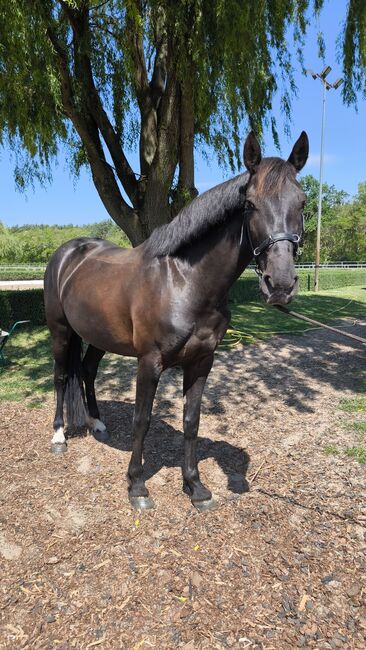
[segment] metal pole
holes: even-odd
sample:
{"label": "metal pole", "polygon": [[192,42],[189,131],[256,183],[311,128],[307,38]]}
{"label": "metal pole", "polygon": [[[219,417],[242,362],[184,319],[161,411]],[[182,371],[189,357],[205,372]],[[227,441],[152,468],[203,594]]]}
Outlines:
{"label": "metal pole", "polygon": [[322,213],[322,197],[323,175],[324,140],[325,109],[326,99],[326,84],[322,79],[323,91],[322,116],[321,133],[321,140],[320,163],[319,186],[318,208],[317,225],[316,250],[315,263],[314,288],[315,291],[319,291],[319,278],[320,256],[321,219]]}

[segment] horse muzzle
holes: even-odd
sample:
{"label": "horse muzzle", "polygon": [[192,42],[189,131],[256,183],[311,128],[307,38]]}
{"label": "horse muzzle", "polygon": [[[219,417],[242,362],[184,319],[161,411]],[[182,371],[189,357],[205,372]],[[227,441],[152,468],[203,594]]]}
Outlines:
{"label": "horse muzzle", "polygon": [[297,293],[298,289],[298,278],[296,275],[292,282],[286,285],[274,283],[270,275],[266,273],[264,273],[260,283],[260,290],[266,303],[270,305],[281,305],[283,306],[291,302]]}

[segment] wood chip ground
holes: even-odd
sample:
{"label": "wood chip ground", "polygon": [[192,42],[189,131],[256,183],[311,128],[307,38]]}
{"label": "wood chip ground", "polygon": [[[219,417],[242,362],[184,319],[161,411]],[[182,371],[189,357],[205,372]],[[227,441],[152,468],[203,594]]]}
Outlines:
{"label": "wood chip ground", "polygon": [[[157,509],[139,514],[130,509],[125,478],[130,452],[135,362],[114,358],[103,366],[98,385],[101,414],[112,436],[111,445],[103,445],[86,435],[70,438],[66,455],[57,458],[49,453],[54,403],[50,394],[41,409],[28,409],[25,404],[9,402],[0,405],[1,436],[0,571],[1,578],[0,647],[6,649],[174,649],[195,650],[260,648],[274,650],[298,648],[362,650],[366,647],[365,573],[366,543],[365,466],[341,455],[326,455],[323,448],[331,443],[346,447],[354,436],[346,422],[359,416],[340,411],[340,399],[357,395],[365,376],[365,349],[323,332],[312,332],[303,337],[278,337],[264,343],[218,353],[205,393],[200,430],[200,469],[203,480],[211,487],[219,503],[215,511],[200,515],[182,491],[181,373],[176,370],[167,372],[161,382],[146,447],[145,476]],[[360,326],[353,331],[365,337],[366,327]]]}

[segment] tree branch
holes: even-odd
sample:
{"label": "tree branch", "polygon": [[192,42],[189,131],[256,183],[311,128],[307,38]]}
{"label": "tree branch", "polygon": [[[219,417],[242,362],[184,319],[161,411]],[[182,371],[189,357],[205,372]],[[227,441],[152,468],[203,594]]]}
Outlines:
{"label": "tree branch", "polygon": [[142,13],[142,9],[140,0],[131,0],[127,7],[127,34],[129,37],[130,51],[133,63],[134,73],[134,85],[137,99],[140,111],[144,111],[146,100],[150,98],[149,87],[143,43],[143,30],[140,30],[137,23],[137,15],[139,21],[143,21]]}
{"label": "tree branch", "polygon": [[167,73],[167,56],[168,52],[166,26],[166,17],[163,8],[159,7],[157,10],[157,15],[155,25],[155,43],[156,53],[152,78],[150,82],[151,95],[154,108],[157,110],[162,96],[165,89]]}
{"label": "tree branch", "polygon": [[150,231],[156,226],[166,222],[170,217],[170,208],[168,204],[168,196],[178,159],[179,119],[179,105],[180,101],[179,86],[173,65],[171,65],[168,74],[166,88],[159,109],[159,127],[156,151],[151,165],[144,203],[144,211],[148,215]]}
{"label": "tree branch", "polygon": [[[91,35],[89,23],[89,13],[86,7],[79,15],[66,4],[67,14],[72,22],[72,27],[74,34],[74,53],[75,73],[85,98],[84,106],[89,110],[90,117],[85,114],[85,119],[92,120],[100,131],[112,158],[117,175],[132,203],[136,209],[141,202],[140,187],[124,153],[119,139],[104,109],[98,92],[95,86],[90,58],[88,54],[91,40]],[[66,3],[60,0],[63,7]],[[103,153],[103,160],[106,160]]]}
{"label": "tree branch", "polygon": [[65,49],[58,39],[56,31],[52,27],[52,20],[49,15],[47,34],[53,46],[57,58],[61,81],[61,92],[65,113],[71,120],[85,148],[92,173],[94,183],[102,201],[107,210],[114,220],[126,233],[133,243],[137,238],[141,239],[140,228],[136,212],[126,203],[121,194],[113,172],[105,159],[104,151],[99,138],[98,128],[93,119],[89,116],[81,113],[76,107],[74,100],[73,86],[70,74],[67,53]]}

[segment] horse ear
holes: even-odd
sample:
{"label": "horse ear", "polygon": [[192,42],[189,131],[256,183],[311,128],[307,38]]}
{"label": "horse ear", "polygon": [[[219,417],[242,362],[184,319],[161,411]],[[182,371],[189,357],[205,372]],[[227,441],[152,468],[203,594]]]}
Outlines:
{"label": "horse ear", "polygon": [[301,135],[296,142],[288,159],[288,162],[292,164],[298,172],[303,168],[306,163],[309,153],[309,142],[308,137],[305,131],[302,131]]}
{"label": "horse ear", "polygon": [[256,173],[257,168],[260,163],[262,158],[261,153],[261,149],[258,141],[255,135],[254,131],[251,131],[247,137],[244,146],[244,163],[248,171],[252,174]]}

